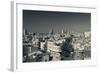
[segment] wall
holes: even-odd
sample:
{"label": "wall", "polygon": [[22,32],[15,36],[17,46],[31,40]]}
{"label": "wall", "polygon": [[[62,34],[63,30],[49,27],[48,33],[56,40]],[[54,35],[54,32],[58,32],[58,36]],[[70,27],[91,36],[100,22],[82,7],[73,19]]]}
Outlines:
{"label": "wall", "polygon": [[[49,4],[57,4],[66,5],[70,5],[85,6],[93,6],[97,7],[97,11],[98,15],[97,14],[98,22],[97,20],[98,24],[99,25],[94,26],[98,29],[95,30],[96,34],[95,33],[96,37],[95,35],[96,39],[95,37],[96,42],[94,43],[98,43],[94,46],[96,46],[97,49],[98,47],[98,65],[95,67],[90,67],[74,68],[68,68],[60,69],[52,70],[54,69],[50,70],[52,69],[47,70],[39,71],[41,70],[35,71],[36,70],[32,71],[35,73],[36,72],[40,73],[38,72],[45,73],[50,73],[52,72],[59,73],[63,72],[61,73],[81,73],[79,72],[84,73],[99,73],[100,65],[99,60],[100,62],[100,56],[99,58],[100,54],[99,52],[100,50],[99,45],[100,35],[99,30],[100,32],[100,19],[99,21],[100,15],[100,0],[31,0],[30,1],[34,1],[34,3]],[[11,45],[10,47],[11,39],[10,37],[11,31],[10,32],[11,27],[10,21],[11,17],[10,6],[10,1],[12,0],[0,0],[0,73],[10,73],[11,71],[9,70],[10,66],[10,49]],[[29,1],[29,0],[23,0],[25,1]],[[22,0],[20,0],[22,1],[24,1]]]}

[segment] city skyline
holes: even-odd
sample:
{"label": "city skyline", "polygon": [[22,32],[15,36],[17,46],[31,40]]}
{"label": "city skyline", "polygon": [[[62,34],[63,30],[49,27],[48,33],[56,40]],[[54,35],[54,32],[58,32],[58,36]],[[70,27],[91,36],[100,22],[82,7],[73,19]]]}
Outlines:
{"label": "city skyline", "polygon": [[[65,61],[72,60],[87,60],[91,59],[91,25],[91,14],[89,13],[84,13],[66,12],[57,12],[45,11],[23,10],[23,29],[27,29],[23,31],[23,63],[32,62],[43,62],[56,61],[60,61],[67,60]],[[56,33],[59,32],[61,33]],[[67,33],[64,33],[65,32]],[[71,32],[73,33],[70,33]],[[74,33],[75,32],[77,33]],[[38,34],[35,34],[36,33]]]}
{"label": "city skyline", "polygon": [[67,31],[82,32],[92,31],[91,30],[91,14],[89,13],[83,13],[67,12],[61,12],[45,11],[41,11],[27,10],[23,10],[23,28],[26,28],[29,32],[44,33],[42,32],[47,33],[49,32],[52,27],[54,31],[55,32],[59,32],[63,29]]}

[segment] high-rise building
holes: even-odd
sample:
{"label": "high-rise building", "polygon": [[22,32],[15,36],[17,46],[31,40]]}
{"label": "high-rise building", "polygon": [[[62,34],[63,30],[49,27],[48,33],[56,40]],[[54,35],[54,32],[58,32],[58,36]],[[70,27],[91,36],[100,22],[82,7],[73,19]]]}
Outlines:
{"label": "high-rise building", "polygon": [[28,33],[27,29],[24,28],[23,31],[23,35],[25,35],[23,36],[28,35]]}
{"label": "high-rise building", "polygon": [[51,30],[50,28],[49,34],[51,35],[55,32],[54,31],[52,27],[52,24],[51,26]]}

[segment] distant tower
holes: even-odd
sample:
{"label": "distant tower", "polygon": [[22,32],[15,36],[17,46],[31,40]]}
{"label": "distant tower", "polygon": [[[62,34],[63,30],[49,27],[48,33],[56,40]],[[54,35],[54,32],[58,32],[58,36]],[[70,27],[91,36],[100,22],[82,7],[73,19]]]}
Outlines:
{"label": "distant tower", "polygon": [[53,33],[53,29],[52,26],[49,32],[50,35],[51,33],[51,36],[54,32]]}
{"label": "distant tower", "polygon": [[63,24],[62,27],[61,33],[64,34],[64,28],[63,30],[64,26]]}
{"label": "distant tower", "polygon": [[24,36],[28,34],[27,28],[26,30],[25,27],[23,30],[23,34]]}
{"label": "distant tower", "polygon": [[63,35],[64,31],[63,28],[61,32]]}
{"label": "distant tower", "polygon": [[65,26],[61,31],[62,34],[67,33],[67,29],[65,29]]}
{"label": "distant tower", "polygon": [[67,30],[66,27],[64,32],[67,33]]}

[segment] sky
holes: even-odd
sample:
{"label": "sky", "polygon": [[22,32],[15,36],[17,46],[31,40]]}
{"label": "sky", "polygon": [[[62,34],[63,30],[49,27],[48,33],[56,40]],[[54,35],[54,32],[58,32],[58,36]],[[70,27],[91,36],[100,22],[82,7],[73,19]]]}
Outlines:
{"label": "sky", "polygon": [[23,10],[23,28],[27,29],[29,32],[42,33],[47,33],[49,32],[51,28],[55,31],[53,32],[59,32],[63,29],[67,31],[67,32],[71,31],[70,32],[74,31],[75,32],[84,32],[91,31],[91,14],[89,13],[84,13],[68,12],[62,12],[46,11],[41,11],[27,10]]}

